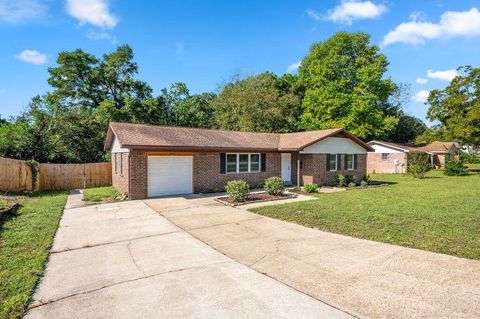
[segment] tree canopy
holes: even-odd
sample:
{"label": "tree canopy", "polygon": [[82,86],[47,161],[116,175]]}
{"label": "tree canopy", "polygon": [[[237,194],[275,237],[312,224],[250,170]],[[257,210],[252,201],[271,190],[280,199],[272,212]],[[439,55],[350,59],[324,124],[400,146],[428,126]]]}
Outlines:
{"label": "tree canopy", "polygon": [[302,61],[299,69],[300,81],[305,88],[305,96],[302,102],[304,112],[301,117],[301,128],[308,130],[344,127],[363,139],[382,138],[393,131],[398,121],[396,117],[396,106],[389,100],[398,88],[391,79],[384,77],[388,66],[387,58],[379,52],[378,46],[370,44],[370,35],[363,33],[355,33],[339,32],[325,41],[316,43],[311,46],[310,53]]}
{"label": "tree canopy", "polygon": [[470,66],[459,67],[460,75],[454,78],[448,86],[443,90],[432,90],[429,95],[428,100],[429,107],[428,114],[428,118],[432,121],[436,120],[440,122],[441,128],[450,136],[476,148],[480,146],[480,68],[474,68]]}

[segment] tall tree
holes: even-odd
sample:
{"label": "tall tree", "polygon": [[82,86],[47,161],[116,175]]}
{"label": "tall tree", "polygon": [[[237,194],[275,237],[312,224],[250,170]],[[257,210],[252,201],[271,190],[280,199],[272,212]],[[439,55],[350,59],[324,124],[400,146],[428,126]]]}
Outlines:
{"label": "tall tree", "polygon": [[370,44],[370,35],[363,33],[354,33],[340,32],[325,41],[316,43],[311,46],[310,53],[303,59],[299,70],[300,80],[306,92],[302,102],[304,112],[301,118],[301,125],[303,129],[311,130],[338,127],[344,127],[363,139],[380,138],[385,137],[393,131],[398,121],[396,117],[397,107],[389,100],[397,89],[391,78],[384,78],[388,65],[387,58],[379,52],[378,46]]}
{"label": "tall tree", "polygon": [[460,140],[464,143],[472,146],[476,148],[480,147],[480,68],[474,68],[470,66],[459,67],[460,75],[454,78],[448,86],[443,90],[432,90],[428,98],[429,109],[428,112],[428,118],[433,121],[436,120],[440,122],[441,126],[452,138]]}
{"label": "tall tree", "polygon": [[211,101],[211,105],[215,111],[215,125],[221,129],[247,131],[266,132],[287,132],[297,130],[297,124],[300,113],[300,97],[290,90],[289,82],[285,79],[280,79],[272,73],[266,72],[255,76],[249,76],[243,79],[236,79],[226,84],[216,98]]}

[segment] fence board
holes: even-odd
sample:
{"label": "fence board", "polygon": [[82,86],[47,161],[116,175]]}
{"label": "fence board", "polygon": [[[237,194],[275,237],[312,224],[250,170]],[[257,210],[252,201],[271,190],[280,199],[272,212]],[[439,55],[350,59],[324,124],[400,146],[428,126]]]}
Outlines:
{"label": "fence board", "polygon": [[72,164],[40,164],[40,168],[39,189],[42,190],[88,188],[93,187],[108,186],[112,185],[111,166],[111,162],[106,162],[102,163]]}
{"label": "fence board", "polygon": [[0,191],[9,192],[18,192],[26,190],[32,190],[32,179],[31,168],[27,165],[25,161],[18,160],[0,157]]}
{"label": "fence board", "polygon": [[[40,164],[38,177],[37,188],[40,190],[52,190],[71,189],[108,186],[112,185],[111,162],[104,162],[102,163],[72,164]],[[0,191],[11,192],[32,191],[32,174],[30,166],[24,161],[0,157]]]}

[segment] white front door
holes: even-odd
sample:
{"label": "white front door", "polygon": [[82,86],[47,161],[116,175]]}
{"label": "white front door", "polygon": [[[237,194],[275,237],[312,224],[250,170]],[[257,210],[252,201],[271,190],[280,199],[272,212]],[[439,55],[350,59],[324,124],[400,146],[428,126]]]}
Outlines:
{"label": "white front door", "polygon": [[281,176],[285,183],[286,182],[291,182],[291,154],[289,153],[282,153],[281,156]]}
{"label": "white front door", "polygon": [[193,185],[192,181],[193,177],[192,170],[193,156],[148,156],[148,197],[152,197],[169,195],[186,194],[193,192]]}

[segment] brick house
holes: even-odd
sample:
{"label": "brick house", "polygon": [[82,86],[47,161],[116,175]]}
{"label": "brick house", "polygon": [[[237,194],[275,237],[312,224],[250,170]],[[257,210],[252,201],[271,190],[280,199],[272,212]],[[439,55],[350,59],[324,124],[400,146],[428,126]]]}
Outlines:
{"label": "brick house", "polygon": [[235,179],[243,179],[253,187],[262,186],[266,177],[279,176],[288,184],[302,186],[309,183],[316,183],[320,185],[333,185],[336,173],[351,174],[360,179],[366,175],[367,151],[374,151],[371,147],[344,129],[335,129],[281,134],[228,131],[192,128],[120,123],[110,123],[105,143],[105,149],[111,152],[113,186],[133,200],[151,197],[180,194],[222,191],[227,181]]}
{"label": "brick house", "polygon": [[434,168],[442,168],[445,163],[447,154],[451,154],[456,158],[458,158],[459,152],[459,145],[455,142],[442,142],[436,141],[428,144],[408,145],[374,140],[366,144],[370,145],[374,150],[374,152],[368,152],[367,159],[367,173],[404,173],[407,171],[408,159],[408,154],[414,152],[429,153],[431,166]]}

